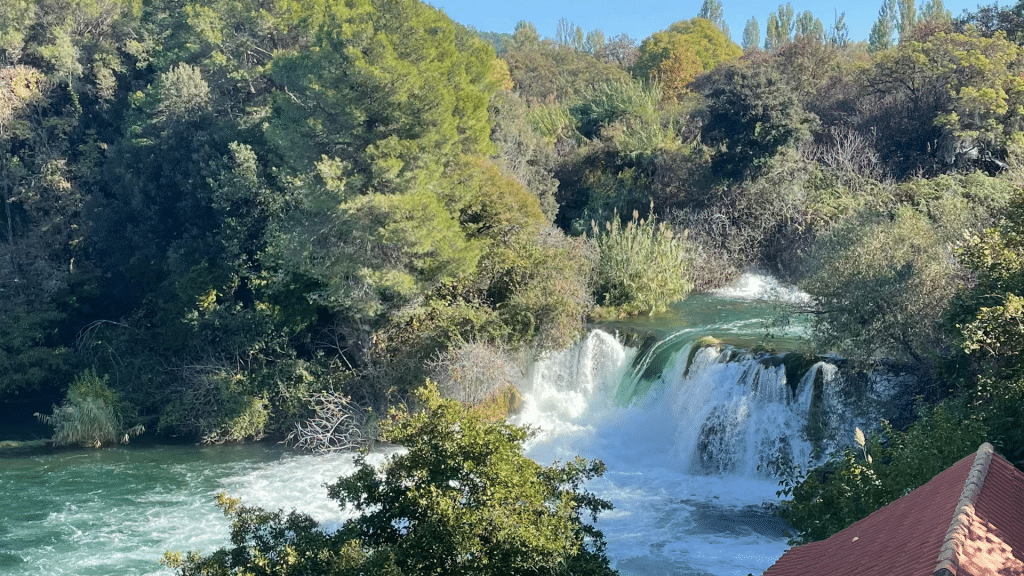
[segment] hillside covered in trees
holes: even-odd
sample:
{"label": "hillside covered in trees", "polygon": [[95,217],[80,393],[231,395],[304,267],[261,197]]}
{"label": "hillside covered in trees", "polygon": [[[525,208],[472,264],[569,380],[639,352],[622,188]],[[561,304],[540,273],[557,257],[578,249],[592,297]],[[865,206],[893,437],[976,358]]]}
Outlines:
{"label": "hillside covered in trees", "polygon": [[[803,288],[814,297],[815,344],[822,352],[903,362],[919,374],[926,410],[910,429],[868,439],[795,487],[788,517],[811,539],[837,528],[822,525],[822,503],[849,508],[843,519],[865,514],[988,439],[1018,467],[1023,464],[1024,200],[1024,7],[988,7],[953,19],[940,4],[885,3],[868,42],[850,40],[839,17],[828,30],[813,14],[782,6],[768,17],[764,42],[753,19],[736,45],[722,28],[721,3],[708,0],[696,18],[674,22],[642,41],[581,30],[565,20],[552,40],[524,21],[511,33],[473,32],[417,0],[14,0],[0,5],[0,404],[59,409],[44,418],[71,442],[103,443],[138,430],[219,442],[284,436],[332,401],[368,423],[433,377],[447,396],[470,402],[499,398],[514,404],[516,372],[535,353],[569,346],[591,319],[655,312],[692,291],[720,287],[748,268],[764,269]],[[104,426],[77,434],[73,415],[99,414]]]}

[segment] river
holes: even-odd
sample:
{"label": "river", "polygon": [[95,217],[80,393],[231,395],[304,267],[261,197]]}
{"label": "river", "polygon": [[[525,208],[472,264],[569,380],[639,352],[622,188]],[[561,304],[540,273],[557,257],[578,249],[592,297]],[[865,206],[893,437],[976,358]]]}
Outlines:
{"label": "river", "polygon": [[[522,387],[525,408],[512,420],[541,430],[526,446],[528,455],[544,465],[578,455],[605,460],[609,471],[588,488],[615,505],[597,524],[605,532],[614,564],[624,575],[694,575],[739,576],[761,573],[787,549],[787,526],[771,513],[779,484],[774,471],[781,461],[805,462],[813,453],[807,432],[812,402],[827,404],[829,417],[820,423],[834,442],[875,416],[869,411],[849,409],[847,396],[832,391],[835,368],[822,362],[787,378],[787,366],[730,349],[707,348],[691,355],[691,346],[699,337],[712,336],[737,346],[753,346],[766,335],[765,318],[777,313],[778,303],[798,301],[804,296],[760,276],[747,276],[739,285],[714,296],[694,296],[662,315],[602,326],[569,351],[550,354],[534,365]],[[217,492],[227,492],[249,505],[305,511],[330,527],[350,516],[327,499],[323,485],[353,470],[351,455],[306,456],[265,445],[203,447],[187,446],[137,446],[0,455],[0,573],[15,575],[121,575],[170,574],[157,563],[164,550],[211,550],[228,543],[228,523],[213,503]],[[801,328],[774,335],[773,343],[784,348],[801,347]],[[644,345],[623,346],[614,334],[617,330],[652,334]],[[868,391],[881,403],[893,391],[880,383]],[[380,451],[371,457],[381,462],[388,454]]]}

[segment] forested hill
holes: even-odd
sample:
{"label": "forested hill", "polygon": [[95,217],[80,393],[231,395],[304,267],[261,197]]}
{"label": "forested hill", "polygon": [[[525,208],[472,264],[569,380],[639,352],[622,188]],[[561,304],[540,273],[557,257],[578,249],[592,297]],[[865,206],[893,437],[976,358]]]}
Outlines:
{"label": "forested hill", "polygon": [[707,0],[699,18],[672,22],[642,42],[563,24],[550,40],[525,21],[508,34],[478,34],[416,0],[13,0],[0,5],[0,402],[102,406],[112,439],[139,423],[152,432],[223,442],[285,434],[330,392],[378,415],[432,376],[449,395],[470,402],[509,393],[522,364],[538,351],[564,347],[580,335],[587,318],[654,312],[689,293],[728,283],[743,268],[756,267],[797,283],[815,297],[815,343],[821,351],[906,362],[921,374],[926,398],[998,432],[1010,459],[1024,461],[1024,441],[1013,434],[1024,392],[1020,381],[1024,279],[1021,151],[1024,144],[1024,55],[1020,9],[984,8],[954,21],[938,2],[883,11],[868,43],[850,40],[838,20],[829,32],[813,15],[782,6],[771,14],[763,49],[756,20],[744,31],[742,48],[720,30],[722,4]]}

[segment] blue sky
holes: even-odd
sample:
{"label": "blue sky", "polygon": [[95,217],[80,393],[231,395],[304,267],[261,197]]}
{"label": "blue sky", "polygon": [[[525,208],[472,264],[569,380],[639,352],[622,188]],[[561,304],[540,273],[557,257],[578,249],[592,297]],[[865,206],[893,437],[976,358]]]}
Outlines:
{"label": "blue sky", "polygon": [[[609,37],[622,33],[628,34],[639,41],[676,21],[697,16],[703,0],[691,0],[671,2],[655,0],[524,0],[499,2],[478,0],[427,0],[430,4],[442,9],[455,20],[483,31],[511,32],[519,19],[533,22],[542,36],[554,37],[559,19],[563,17],[582,27],[585,32],[599,28]],[[872,24],[876,19],[882,0],[855,3],[824,0],[818,2],[791,0],[796,13],[809,9],[823,22],[826,30],[830,29],[836,14],[845,12],[851,40],[866,40]],[[746,21],[753,16],[758,19],[763,43],[766,21],[769,13],[777,9],[778,1],[766,3],[749,0],[722,0],[724,13],[734,41],[739,43]],[[978,0],[945,0],[946,7],[954,17],[961,15],[965,8],[976,9]],[[1014,3],[1003,1],[1006,6]]]}

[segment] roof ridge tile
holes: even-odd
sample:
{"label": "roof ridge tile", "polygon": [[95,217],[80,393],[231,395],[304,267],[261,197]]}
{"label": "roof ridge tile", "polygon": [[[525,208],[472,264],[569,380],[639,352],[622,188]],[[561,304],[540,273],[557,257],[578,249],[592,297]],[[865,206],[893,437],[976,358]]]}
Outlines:
{"label": "roof ridge tile", "polygon": [[974,509],[981,491],[993,457],[993,446],[987,442],[980,445],[971,468],[967,475],[962,492],[949,527],[941,545],[937,564],[933,576],[956,576],[959,566],[959,557],[964,546],[969,529],[970,518],[976,514]]}

